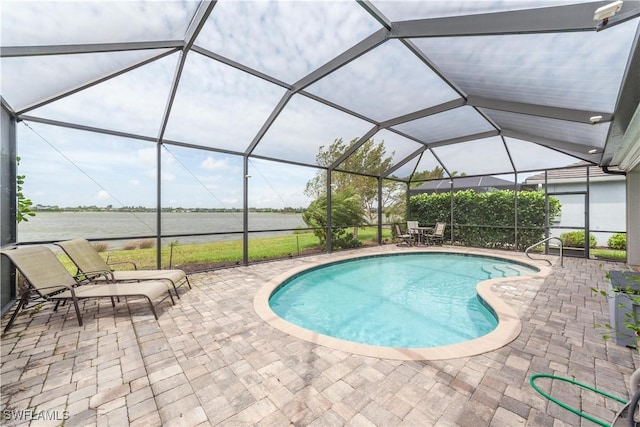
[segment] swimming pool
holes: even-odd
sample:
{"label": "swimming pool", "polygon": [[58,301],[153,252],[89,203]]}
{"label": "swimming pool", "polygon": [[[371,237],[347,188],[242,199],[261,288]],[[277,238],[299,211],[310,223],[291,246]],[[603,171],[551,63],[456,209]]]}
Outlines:
{"label": "swimming pool", "polygon": [[471,256],[465,253],[437,252],[422,252],[402,253],[396,252],[341,260],[281,275],[259,291],[254,300],[254,306],[261,317],[274,326],[300,338],[356,353],[401,359],[434,359],[480,352],[498,348],[516,338],[522,328],[515,312],[493,294],[490,287],[497,280],[513,281],[538,274],[538,268],[517,261],[485,256]]}

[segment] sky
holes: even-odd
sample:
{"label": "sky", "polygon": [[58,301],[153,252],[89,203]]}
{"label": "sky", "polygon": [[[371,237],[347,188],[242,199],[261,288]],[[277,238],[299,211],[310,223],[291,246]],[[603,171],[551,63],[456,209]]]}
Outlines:
{"label": "sky", "polygon": [[[18,123],[19,174],[26,174],[25,194],[38,205],[157,206],[158,153],[163,207],[243,207],[243,180],[249,180],[249,207],[306,207],[310,201],[303,190],[317,169],[251,158],[246,178],[241,155],[249,148],[280,101],[288,102],[251,153],[312,166],[319,149],[339,138],[349,141],[362,137],[379,122],[459,99],[461,95],[400,41],[392,38],[305,88],[306,93],[343,107],[354,114],[340,111],[299,93],[287,98],[284,85],[292,85],[382,28],[356,1],[292,1],[218,1],[194,45],[271,77],[272,82],[192,51],[187,54],[163,138],[203,149],[189,149],[166,143],[159,150],[154,142],[28,122]],[[415,39],[411,41],[466,93],[503,100],[612,112],[638,20],[596,33],[578,33]],[[159,136],[181,53],[163,49],[1,58],[2,96],[15,111],[42,118],[132,134],[151,139]],[[199,4],[193,1],[6,1],[1,5],[1,46],[25,46],[181,40]],[[375,134],[374,141],[383,141],[395,164],[423,146],[411,138],[434,142],[495,129],[482,115],[490,116],[497,126],[601,148],[608,130],[607,124],[593,126],[575,123],[566,128],[549,118],[528,123],[518,114],[462,107],[400,124]],[[574,164],[578,159],[514,138],[488,137],[458,145],[437,147],[421,156],[417,170],[429,170],[443,163],[450,172],[505,174],[548,166],[557,167]],[[393,2],[373,0],[373,4],[392,21],[567,4],[569,1],[541,1]],[[36,104],[127,68],[131,70],[40,107]],[[397,176],[408,176],[416,165],[417,158],[396,171]]]}

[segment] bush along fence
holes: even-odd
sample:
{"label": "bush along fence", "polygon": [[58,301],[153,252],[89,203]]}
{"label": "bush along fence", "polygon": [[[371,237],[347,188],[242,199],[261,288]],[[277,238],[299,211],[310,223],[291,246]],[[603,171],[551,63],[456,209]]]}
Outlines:
{"label": "bush along fence", "polygon": [[[448,240],[451,235],[450,227],[453,213],[453,241],[466,246],[498,248],[507,248],[521,250],[545,238],[545,196],[543,192],[533,191],[517,192],[517,246],[515,237],[516,227],[516,192],[511,190],[495,191],[483,193],[477,193],[471,190],[449,193],[420,194],[411,197],[409,201],[409,219],[418,221],[422,224],[432,225],[438,222],[445,222],[447,226],[444,237]],[[560,213],[561,205],[557,198],[549,197],[549,222]]]}

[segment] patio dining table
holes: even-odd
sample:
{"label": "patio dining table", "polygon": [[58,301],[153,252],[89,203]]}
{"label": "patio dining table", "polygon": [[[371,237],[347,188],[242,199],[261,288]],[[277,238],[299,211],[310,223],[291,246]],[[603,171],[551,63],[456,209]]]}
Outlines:
{"label": "patio dining table", "polygon": [[421,244],[425,245],[428,243],[427,240],[427,235],[432,232],[433,232],[434,228],[433,227],[421,226],[417,226],[419,227],[410,228],[409,231],[410,234],[415,235],[416,239],[416,244]]}

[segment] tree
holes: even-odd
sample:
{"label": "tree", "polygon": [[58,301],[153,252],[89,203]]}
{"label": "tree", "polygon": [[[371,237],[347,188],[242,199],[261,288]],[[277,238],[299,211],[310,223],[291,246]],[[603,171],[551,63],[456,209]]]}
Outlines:
{"label": "tree", "polygon": [[[378,175],[389,169],[393,163],[393,152],[388,156],[383,141],[376,143],[372,138],[363,144],[342,163],[338,166],[340,170],[354,173],[335,171],[332,175],[332,185],[336,193],[348,189],[353,189],[360,197],[365,217],[369,223],[375,222],[377,214],[378,186],[377,180],[370,175]],[[334,163],[357,140],[353,140],[347,145],[341,138],[335,140],[329,147],[321,146],[315,160],[319,166],[328,167]],[[384,180],[381,201],[384,210],[397,203],[400,198],[402,184],[391,180]],[[326,172],[319,169],[314,178],[307,183],[305,190],[305,194],[313,199],[317,199],[326,193]]]}
{"label": "tree", "polygon": [[[416,187],[422,185],[426,181],[436,180],[444,178],[444,170],[441,166],[436,166],[432,171],[427,170],[420,172],[416,172],[412,175],[410,187]],[[450,177],[462,177],[466,176],[466,173],[460,173],[457,171],[452,171]]]}
{"label": "tree", "polygon": [[[361,225],[363,220],[364,212],[361,201],[356,192],[352,189],[346,189],[332,194],[331,205],[333,247],[337,249],[359,246],[360,242],[354,238],[353,234],[347,234],[346,228]],[[314,235],[319,238],[320,246],[326,250],[327,233],[327,198],[325,193],[313,201],[303,213],[302,218],[308,226],[314,228]]]}
{"label": "tree", "polygon": [[411,183],[411,187],[415,187],[422,184],[426,181],[440,179],[444,178],[444,170],[441,166],[437,166],[432,170],[427,170],[419,172],[415,172],[412,177]]}
{"label": "tree", "polygon": [[[25,197],[22,186],[25,181],[25,175],[17,175],[16,178],[17,200],[16,221],[19,223],[23,221],[27,222],[29,217],[35,216],[35,212],[30,208],[33,204],[31,200]],[[20,161],[20,157],[16,157],[16,166],[19,166]]]}

